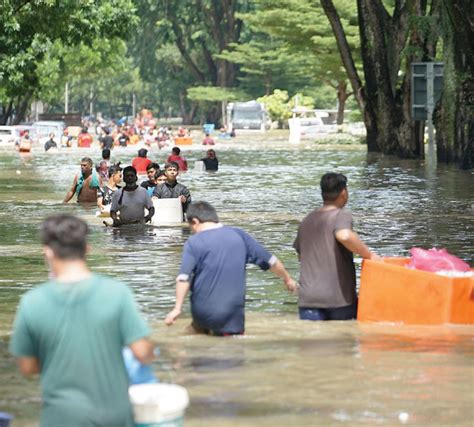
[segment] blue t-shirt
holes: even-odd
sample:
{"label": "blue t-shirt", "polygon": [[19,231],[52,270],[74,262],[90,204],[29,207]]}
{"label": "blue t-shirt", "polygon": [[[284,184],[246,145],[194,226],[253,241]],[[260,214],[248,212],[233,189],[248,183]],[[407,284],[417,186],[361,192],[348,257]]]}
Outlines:
{"label": "blue t-shirt", "polygon": [[223,226],[218,228],[202,231],[192,236],[186,243],[184,247],[179,279],[184,280],[189,280],[191,284],[191,308],[193,320],[200,328],[221,334],[226,333],[240,333],[244,331],[244,313],[246,281],[245,277],[246,263],[257,264],[263,270],[269,269],[272,256],[268,251],[247,233],[237,228]]}

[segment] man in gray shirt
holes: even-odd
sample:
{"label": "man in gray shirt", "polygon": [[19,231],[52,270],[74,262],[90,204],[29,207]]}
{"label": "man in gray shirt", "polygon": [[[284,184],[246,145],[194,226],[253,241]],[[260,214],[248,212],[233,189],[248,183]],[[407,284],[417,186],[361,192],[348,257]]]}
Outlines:
{"label": "man in gray shirt", "polygon": [[[112,199],[110,215],[113,220],[113,226],[119,226],[124,224],[141,223],[149,222],[153,216],[155,212],[152,201],[146,190],[142,187],[137,185],[137,171],[133,166],[127,166],[123,172],[123,179],[126,184],[124,188],[115,192]],[[145,208],[148,209],[148,215],[145,217]],[[117,216],[120,212],[120,218]]]}
{"label": "man in gray shirt", "polygon": [[299,314],[302,320],[346,320],[356,318],[357,312],[356,278],[353,257],[353,252],[364,258],[380,260],[379,256],[371,252],[352,229],[352,217],[351,213],[343,209],[348,200],[347,179],[344,175],[335,173],[326,173],[321,179],[321,187],[323,202],[323,206],[311,212],[300,224],[294,246],[298,254],[300,262]]}

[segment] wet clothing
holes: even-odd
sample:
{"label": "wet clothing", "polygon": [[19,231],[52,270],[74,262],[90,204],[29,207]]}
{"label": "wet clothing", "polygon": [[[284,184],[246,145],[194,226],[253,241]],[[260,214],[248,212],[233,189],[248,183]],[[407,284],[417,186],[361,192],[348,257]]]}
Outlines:
{"label": "wet clothing", "polygon": [[356,278],[352,252],[351,252],[338,242],[335,236],[336,231],[344,229],[352,229],[352,214],[344,209],[333,209],[324,211],[316,210],[312,211],[300,224],[294,246],[300,258],[300,286],[298,294],[298,306],[306,308],[325,308],[329,309],[349,306],[355,304],[357,300],[356,289]]}
{"label": "wet clothing", "polygon": [[128,135],[121,133],[118,137],[119,145],[123,147],[126,147],[129,141],[129,139]]}
{"label": "wet clothing", "polygon": [[145,157],[135,157],[132,162],[132,166],[137,170],[137,173],[146,173],[146,169],[151,162],[152,164],[151,160]]}
{"label": "wet clothing", "polygon": [[184,246],[181,267],[177,280],[189,281],[191,285],[191,309],[194,324],[200,329],[216,335],[231,334],[241,334],[244,330],[244,314],[246,283],[246,263],[257,264],[263,270],[269,269],[276,259],[261,245],[243,230],[233,227],[223,226],[218,228],[205,230],[190,237]]}
{"label": "wet clothing", "polygon": [[52,148],[57,148],[57,143],[53,140],[51,139],[46,142],[44,147],[45,151],[47,151]]}
{"label": "wet clothing", "polygon": [[185,196],[186,200],[182,205],[183,208],[183,212],[186,212],[187,208],[191,202],[191,196],[189,190],[184,185],[179,183],[176,180],[172,185],[168,182],[156,186],[153,192],[153,196],[160,199],[173,198],[177,198],[182,195]]}
{"label": "wet clothing", "polygon": [[187,162],[185,158],[173,154],[169,156],[167,160],[167,163],[172,162],[178,163],[179,171],[183,171],[183,172],[188,170]]}
{"label": "wet clothing", "polygon": [[146,180],[140,184],[141,186],[142,187],[146,189],[149,196],[151,197],[155,188],[157,185],[157,183],[155,182],[151,182],[150,180]]}
{"label": "wet clothing", "polygon": [[127,191],[123,189],[116,191],[112,198],[111,211],[118,212],[120,213],[120,219],[121,223],[135,223],[144,222],[145,214],[144,208],[151,209],[153,205],[152,201],[146,190],[142,187],[138,186],[134,191]]}
{"label": "wet clothing", "polygon": [[207,158],[202,158],[201,160],[204,164],[205,165],[206,171],[217,171],[218,169],[218,160],[216,157],[211,159],[206,157]]}
{"label": "wet clothing", "polygon": [[102,149],[113,149],[114,145],[114,141],[112,137],[110,135],[106,135],[100,139],[100,141],[102,145]]}
{"label": "wet clothing", "polygon": [[100,180],[97,173],[94,169],[91,174],[85,180],[82,174],[75,176],[71,190],[77,195],[77,202],[82,203],[97,203],[97,191],[100,187]]}
{"label": "wet clothing", "polygon": [[150,329],[139,313],[132,294],[127,285],[105,276],[93,274],[88,279],[73,283],[61,283],[50,281],[29,291],[23,296],[16,317],[9,349],[12,354],[18,357],[36,357],[41,367],[42,406],[41,427],[105,427],[133,427],[132,411],[128,394],[128,378],[122,355],[122,348],[150,335]]}
{"label": "wet clothing", "polygon": [[83,133],[78,136],[77,143],[78,147],[89,148],[91,145],[93,141],[93,139],[91,135],[87,133]]}
{"label": "wet clothing", "polygon": [[357,315],[357,303],[348,306],[336,308],[325,309],[323,308],[313,308],[299,307],[299,315],[301,320],[311,320],[315,321],[334,320],[347,320],[356,319]]}
{"label": "wet clothing", "polygon": [[204,145],[215,145],[215,143],[212,137],[208,136],[206,137],[205,137],[202,143]]}
{"label": "wet clothing", "polygon": [[102,203],[104,206],[109,205],[113,202],[112,201],[113,196],[117,190],[121,188],[120,186],[116,186],[114,189],[110,188],[107,184],[103,187],[98,189],[97,192],[97,198],[103,197],[102,198]]}

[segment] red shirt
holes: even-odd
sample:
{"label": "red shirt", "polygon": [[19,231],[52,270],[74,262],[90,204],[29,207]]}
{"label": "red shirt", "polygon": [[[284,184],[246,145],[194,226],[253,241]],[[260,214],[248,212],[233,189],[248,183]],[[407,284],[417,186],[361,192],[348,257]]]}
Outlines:
{"label": "red shirt", "polygon": [[188,170],[187,161],[183,157],[174,155],[170,155],[167,160],[167,162],[174,162],[178,164],[180,172],[181,171],[186,171]]}
{"label": "red shirt", "polygon": [[90,147],[93,141],[93,140],[90,134],[86,133],[82,134],[80,134],[77,141],[78,147],[83,147],[87,148]]}
{"label": "red shirt", "polygon": [[148,165],[152,163],[150,159],[142,157],[135,157],[132,162],[132,166],[137,170],[137,173],[146,173],[146,169]]}

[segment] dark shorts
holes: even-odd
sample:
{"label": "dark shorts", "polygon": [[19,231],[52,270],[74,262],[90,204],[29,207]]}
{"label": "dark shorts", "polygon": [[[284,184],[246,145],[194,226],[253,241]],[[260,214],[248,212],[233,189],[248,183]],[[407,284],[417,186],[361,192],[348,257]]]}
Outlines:
{"label": "dark shorts", "polygon": [[200,326],[194,321],[193,321],[191,325],[194,330],[198,333],[214,336],[229,336],[240,335],[244,335],[244,331],[234,332],[217,332],[210,329],[204,328]]}
{"label": "dark shorts", "polygon": [[336,308],[323,308],[303,307],[299,307],[299,315],[301,320],[325,321],[326,320],[347,320],[356,319],[357,315],[357,303],[347,306]]}

